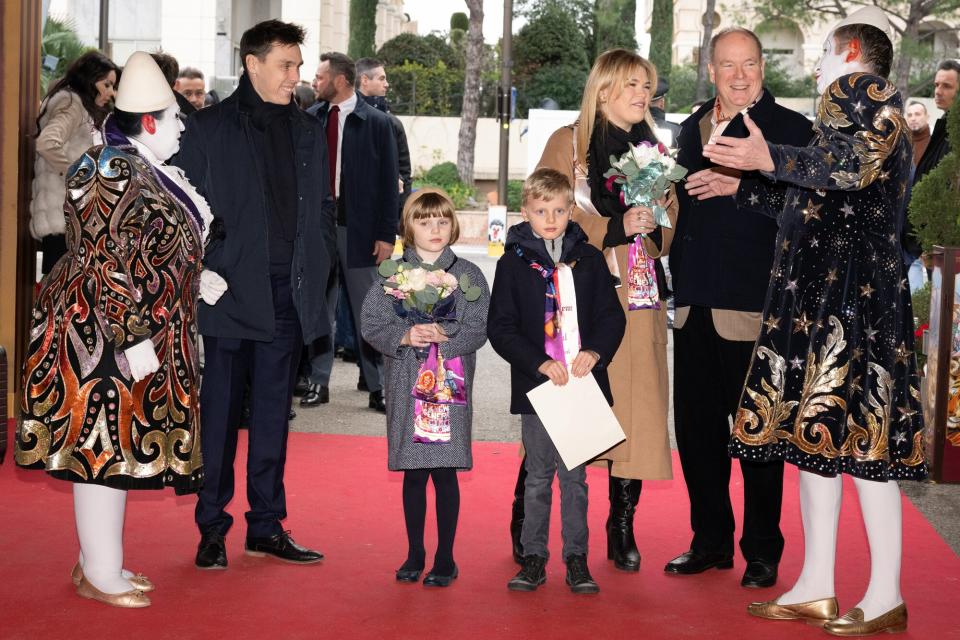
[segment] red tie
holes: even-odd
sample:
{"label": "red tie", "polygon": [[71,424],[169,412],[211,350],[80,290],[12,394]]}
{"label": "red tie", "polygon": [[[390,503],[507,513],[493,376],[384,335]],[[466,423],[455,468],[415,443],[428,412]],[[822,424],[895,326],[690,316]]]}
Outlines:
{"label": "red tie", "polygon": [[330,188],[335,199],[338,195],[336,185],[338,145],[339,123],[339,106],[334,105],[329,108],[326,126],[326,137],[329,161],[329,166]]}

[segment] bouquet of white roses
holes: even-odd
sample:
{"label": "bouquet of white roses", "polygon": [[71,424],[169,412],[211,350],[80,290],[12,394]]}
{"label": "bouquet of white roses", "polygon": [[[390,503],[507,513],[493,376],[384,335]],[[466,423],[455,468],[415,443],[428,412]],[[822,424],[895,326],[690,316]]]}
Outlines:
{"label": "bouquet of white roses", "polygon": [[687,169],[677,163],[662,143],[652,144],[646,140],[637,145],[629,144],[629,150],[618,159],[614,156],[610,157],[611,168],[604,174],[607,189],[612,191],[614,183],[621,185],[620,196],[621,202],[626,206],[644,206],[653,208],[656,224],[668,228],[672,227],[665,210],[656,202],[663,197],[670,183],[677,182],[687,174]]}
{"label": "bouquet of white roses", "polygon": [[[656,223],[662,227],[671,228],[672,226],[666,211],[659,203],[668,189],[670,183],[679,181],[686,175],[687,169],[677,163],[663,144],[644,141],[637,145],[629,144],[629,149],[619,159],[614,156],[610,157],[611,168],[604,174],[607,190],[614,191],[614,185],[620,185],[619,197],[623,206],[644,206],[652,209]],[[629,246],[627,260],[628,310],[659,309],[659,293],[654,260],[646,253],[640,233]]]}
{"label": "bouquet of white roses", "polygon": [[386,279],[383,284],[385,293],[400,302],[405,311],[417,311],[428,317],[434,315],[438,303],[448,298],[460,287],[467,301],[474,301],[480,297],[481,291],[479,287],[471,284],[469,276],[465,274],[459,279],[455,276],[431,265],[416,265],[401,261],[386,260],[380,264],[377,272]]}

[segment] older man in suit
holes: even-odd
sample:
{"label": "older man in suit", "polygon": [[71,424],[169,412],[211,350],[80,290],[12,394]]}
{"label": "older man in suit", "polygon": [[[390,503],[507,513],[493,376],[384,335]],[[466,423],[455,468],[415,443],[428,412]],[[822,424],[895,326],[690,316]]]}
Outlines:
{"label": "older man in suit", "polygon": [[[685,190],[678,190],[680,213],[670,257],[675,299],[674,394],[676,440],[690,500],[693,537],[689,550],[667,564],[664,571],[673,574],[696,574],[712,568],[728,569],[733,566],[734,517],[728,488],[731,469],[727,448],[730,435],[730,419],[736,410],[755,341],[760,332],[763,306],[774,256],[777,222],[765,216],[740,212],[733,197],[712,197],[707,180],[713,166],[702,154],[705,143],[719,135],[747,137],[742,115],[748,112],[770,141],[804,147],[812,136],[811,123],[801,115],[776,104],[772,95],[764,89],[762,47],[756,35],[746,29],[732,28],[719,32],[711,41],[709,72],[717,94],[683,123],[678,139],[678,162],[691,171]],[[764,464],[740,462],[744,480],[744,523],[740,546],[748,565],[740,583],[747,588],[773,586],[784,543],[779,527],[782,493],[783,462]],[[742,175],[744,181],[765,179],[755,172]]]}

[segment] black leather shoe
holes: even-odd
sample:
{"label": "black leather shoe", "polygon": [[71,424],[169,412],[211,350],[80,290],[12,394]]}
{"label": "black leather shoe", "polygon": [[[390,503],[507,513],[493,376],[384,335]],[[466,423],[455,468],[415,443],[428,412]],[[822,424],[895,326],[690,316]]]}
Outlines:
{"label": "black leather shoe", "polygon": [[733,560],[732,555],[717,553],[707,553],[703,554],[690,550],[668,562],[664,569],[665,573],[685,575],[698,574],[713,568],[724,570],[733,568]]}
{"label": "black leather shoe", "polygon": [[382,391],[373,391],[375,392],[370,392],[369,397],[368,407],[382,413],[386,413],[386,406]]}
{"label": "black leather shoe", "polygon": [[305,407],[314,407],[323,404],[329,403],[329,387],[316,384],[310,384],[307,392],[299,402],[300,406]]}
{"label": "black leather shoe", "polygon": [[342,348],[341,359],[346,363],[358,363],[359,359],[356,353],[352,349]]}
{"label": "black leather shoe", "polygon": [[369,389],[366,381],[362,373],[361,373],[358,379],[357,385],[356,387],[358,391],[369,392]]}
{"label": "black leather shoe", "polygon": [[741,581],[741,586],[748,588],[766,588],[775,585],[778,577],[778,565],[774,563],[770,563],[760,560],[754,560],[748,562]]}
{"label": "black leather shoe", "polygon": [[294,390],[293,395],[297,397],[301,397],[305,395],[310,389],[310,384],[309,379],[304,376],[298,376],[295,386]]}
{"label": "black leather shoe", "polygon": [[432,571],[428,573],[424,579],[423,584],[426,587],[448,587],[458,576],[458,568],[455,564],[451,575],[443,575],[437,574]]}
{"label": "black leather shoe", "polygon": [[202,535],[198,548],[195,560],[195,565],[198,569],[211,570],[225,570],[227,567],[227,561],[225,547],[225,537],[219,533],[211,532]]}
{"label": "black leather shoe", "polygon": [[261,538],[253,537],[247,537],[245,544],[245,553],[250,556],[261,557],[269,555],[286,562],[297,564],[310,564],[320,562],[324,557],[321,553],[303,547],[295,543],[290,535],[291,531],[285,531],[274,536]]}

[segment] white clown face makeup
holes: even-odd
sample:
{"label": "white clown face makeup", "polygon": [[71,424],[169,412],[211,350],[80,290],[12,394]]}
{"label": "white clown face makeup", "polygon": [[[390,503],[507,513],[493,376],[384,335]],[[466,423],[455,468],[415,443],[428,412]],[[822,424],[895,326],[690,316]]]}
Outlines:
{"label": "white clown face makeup", "polygon": [[145,146],[161,161],[166,161],[178,151],[180,146],[179,142],[184,126],[179,116],[179,105],[175,102],[165,110],[162,118],[154,120],[156,129],[151,133],[145,126],[140,134],[135,139]]}
{"label": "white clown face makeup", "polygon": [[824,43],[822,56],[815,71],[818,93],[823,94],[835,80],[845,75],[859,71],[869,71],[859,58],[848,63],[847,59],[851,52],[849,44],[838,46],[832,31],[827,37]]}

